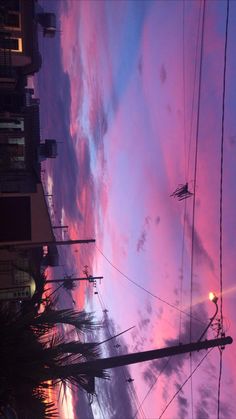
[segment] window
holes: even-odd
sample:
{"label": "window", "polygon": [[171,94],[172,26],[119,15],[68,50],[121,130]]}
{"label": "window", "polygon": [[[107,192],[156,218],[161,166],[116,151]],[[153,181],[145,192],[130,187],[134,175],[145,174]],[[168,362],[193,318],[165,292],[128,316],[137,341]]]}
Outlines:
{"label": "window", "polygon": [[0,242],[8,242],[31,240],[31,208],[30,197],[26,196],[20,197],[0,197],[0,229],[1,233],[0,238]]}
{"label": "window", "polygon": [[8,0],[7,5],[8,10],[18,12],[20,11],[20,1],[18,0]]}
{"label": "window", "polygon": [[2,260],[0,263],[0,275],[2,274],[6,274],[6,272],[8,272],[12,270],[12,265],[11,261],[6,260]]}
{"label": "window", "polygon": [[15,144],[22,145],[22,147],[25,143],[25,138],[23,137],[19,137],[21,138],[9,138],[8,141],[9,144]]}
{"label": "window", "polygon": [[20,285],[21,284],[28,283],[29,281],[29,276],[28,272],[23,271],[19,271],[18,269],[14,271],[14,284]]}
{"label": "window", "polygon": [[20,29],[20,15],[17,13],[11,12],[7,12],[9,13],[5,15],[4,20],[4,26],[7,28]]}
{"label": "window", "polygon": [[8,119],[0,118],[0,130],[15,131],[24,131],[24,119],[22,118],[12,119]]}
{"label": "window", "polygon": [[13,160],[12,162],[11,160],[10,167],[11,169],[15,169],[18,170],[25,169],[26,165],[25,167],[25,161],[23,161]]}
{"label": "window", "polygon": [[8,139],[5,143],[1,142],[0,145],[0,169],[3,170],[20,169],[24,169],[25,167],[25,140],[24,136],[19,138],[8,138]]}
{"label": "window", "polygon": [[25,138],[23,137],[19,138],[9,138],[8,141],[9,147],[11,147],[12,151],[12,160],[17,161],[24,161],[25,159]]}
{"label": "window", "polygon": [[22,38],[14,38],[8,37],[10,38],[0,38],[0,49],[5,49],[10,50],[14,52],[22,52]]}

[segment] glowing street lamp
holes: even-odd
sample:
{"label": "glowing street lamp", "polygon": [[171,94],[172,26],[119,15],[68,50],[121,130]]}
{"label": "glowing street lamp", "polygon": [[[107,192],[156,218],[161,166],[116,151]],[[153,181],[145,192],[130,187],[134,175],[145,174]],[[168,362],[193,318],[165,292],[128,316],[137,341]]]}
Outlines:
{"label": "glowing street lamp", "polygon": [[218,306],[217,301],[218,303],[218,298],[214,292],[210,292],[209,294],[209,298],[215,305],[215,311],[214,315],[210,318],[210,322],[209,323],[203,332],[198,340],[198,341],[202,341],[201,340],[208,330],[212,324],[214,320],[217,315],[218,311]]}
{"label": "glowing street lamp", "polygon": [[216,304],[217,304],[218,298],[214,292],[210,292],[209,295],[209,297],[210,301],[211,301]]}

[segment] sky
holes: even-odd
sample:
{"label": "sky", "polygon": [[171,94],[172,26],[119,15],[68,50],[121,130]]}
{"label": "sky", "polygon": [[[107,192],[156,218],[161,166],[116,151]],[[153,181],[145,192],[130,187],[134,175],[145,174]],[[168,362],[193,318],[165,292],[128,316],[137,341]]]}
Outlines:
{"label": "sky", "polygon": [[[210,289],[220,296],[220,190],[223,74],[227,1],[205,1],[102,1],[49,0],[40,2],[47,10],[56,12],[59,30],[55,39],[39,39],[44,64],[35,81],[36,94],[41,98],[41,138],[57,138],[59,154],[56,160],[45,165],[45,189],[54,195],[51,203],[53,222],[70,226],[64,237],[79,238],[96,238],[96,243],[61,250],[61,265],[52,275],[66,274],[82,275],[84,265],[88,265],[91,274],[104,276],[96,288],[83,282],[72,295],[77,308],[93,311],[104,326],[96,338],[103,340],[128,328],[136,326],[104,348],[104,355],[141,351],[190,342],[190,328],[193,341],[197,340],[213,315],[215,307],[208,299]],[[61,416],[67,419],[129,419],[134,418],[163,419],[209,419],[217,417],[217,397],[219,374],[219,348],[214,348],[197,368],[206,351],[146,363],[112,371],[110,381],[96,381],[96,395],[91,404],[82,392],[68,390],[67,403],[61,405]],[[223,159],[222,252],[223,317],[225,333],[235,338],[235,275],[236,221],[235,217],[236,195],[236,121],[234,115],[236,99],[234,39],[236,23],[236,2],[230,1],[227,45]],[[236,392],[235,373],[235,347],[233,343],[224,349],[221,385],[221,419],[235,418],[236,412],[232,395]],[[177,186],[187,182],[194,195],[183,202],[170,196]],[[196,371],[161,417],[168,403],[196,367]],[[61,305],[73,304],[70,296],[61,294]],[[208,337],[216,337],[216,331],[209,330]],[[203,46],[201,51],[202,26],[203,30]],[[131,376],[132,384],[126,381]]]}

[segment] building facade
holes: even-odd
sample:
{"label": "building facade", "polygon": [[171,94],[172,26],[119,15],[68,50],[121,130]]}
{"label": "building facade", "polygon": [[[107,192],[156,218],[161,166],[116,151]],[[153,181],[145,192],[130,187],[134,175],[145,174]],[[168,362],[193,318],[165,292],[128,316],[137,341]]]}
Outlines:
{"label": "building facade", "polygon": [[38,71],[41,65],[41,57],[38,46],[37,21],[35,17],[35,0],[0,0],[0,65],[1,69],[0,74],[0,82],[6,82],[6,87],[15,86],[20,75],[26,75],[33,74]]}

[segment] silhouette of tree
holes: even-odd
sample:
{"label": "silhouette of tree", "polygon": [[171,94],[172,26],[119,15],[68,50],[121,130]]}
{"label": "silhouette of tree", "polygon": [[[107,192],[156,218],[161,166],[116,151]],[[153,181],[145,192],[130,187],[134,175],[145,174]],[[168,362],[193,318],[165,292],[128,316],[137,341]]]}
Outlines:
{"label": "silhouette of tree", "polygon": [[68,276],[66,276],[63,281],[63,288],[69,291],[71,291],[75,290],[76,286],[76,284],[72,277]]}
{"label": "silhouette of tree", "polygon": [[[93,394],[95,377],[107,378],[106,373],[102,370],[91,371],[81,374],[78,367],[81,362],[94,360],[99,357],[99,348],[98,343],[84,343],[80,340],[74,341],[66,339],[61,326],[66,324],[80,333],[96,329],[99,325],[94,322],[93,315],[83,311],[79,312],[72,309],[55,310],[51,304],[47,304],[42,313],[37,313],[33,310],[24,314],[20,313],[13,314],[12,311],[0,308],[0,328],[1,332],[0,353],[0,404],[3,405],[10,402],[6,397],[4,402],[4,392],[14,399],[20,411],[38,406],[36,415],[37,419],[55,417],[56,412],[52,403],[45,403],[44,390],[59,383],[80,386],[88,392]],[[27,401],[23,395],[27,395]]]}

